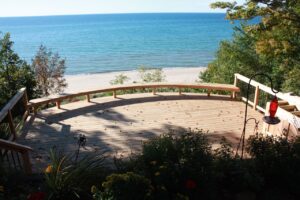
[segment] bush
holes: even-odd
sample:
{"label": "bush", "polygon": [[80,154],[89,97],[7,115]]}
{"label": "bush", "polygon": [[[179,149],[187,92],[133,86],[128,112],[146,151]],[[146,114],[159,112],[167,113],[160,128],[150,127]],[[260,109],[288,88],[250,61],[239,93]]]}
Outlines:
{"label": "bush", "polygon": [[300,164],[300,138],[295,138],[289,141],[284,137],[275,137],[269,136],[265,137],[262,135],[258,135],[249,138],[248,143],[247,150],[251,156],[256,169],[258,173],[263,179],[267,190],[277,191],[281,191],[284,195],[288,194],[291,195],[300,196],[300,186],[299,182],[300,178],[300,174],[299,170]]}
{"label": "bush", "polygon": [[155,68],[151,68],[141,67],[138,69],[140,77],[143,83],[144,82],[148,83],[151,82],[161,82],[165,81],[165,76],[162,69]]}
{"label": "bush", "polygon": [[121,85],[128,81],[129,79],[130,81],[130,78],[122,73],[116,76],[115,77],[114,79],[110,81],[110,84],[113,85]]}
{"label": "bush", "polygon": [[128,160],[117,160],[117,169],[125,173],[131,171],[142,175],[150,180],[152,187],[151,199],[242,199],[246,198],[251,199],[295,199],[299,197],[300,178],[298,170],[300,166],[300,139],[296,139],[289,141],[284,138],[263,137],[261,135],[250,137],[247,143],[247,152],[251,157],[244,159],[235,156],[232,147],[223,137],[220,148],[213,150],[205,134],[201,131],[187,131],[178,136],[171,134],[166,134],[152,139],[144,143],[141,155],[136,155]]}
{"label": "bush", "polygon": [[34,71],[38,89],[44,97],[45,96],[49,96],[47,95],[63,92],[67,85],[64,75],[66,67],[65,64],[65,59],[61,59],[61,58],[58,53],[54,53],[50,50],[48,50],[45,46],[41,45],[38,50],[33,60],[32,61],[32,67]]}
{"label": "bush", "polygon": [[125,200],[129,199],[134,200],[140,200],[149,198],[151,190],[150,187],[150,181],[146,178],[137,174],[130,172],[126,172],[128,173],[120,174],[113,174],[107,177],[105,183],[104,181],[102,185],[104,189],[104,192],[100,192],[97,188],[92,188],[92,192],[94,193],[94,199],[101,200],[99,199]]}
{"label": "bush", "polygon": [[[13,195],[18,199],[21,195],[15,195],[14,191],[21,192],[23,196],[28,192],[47,191],[48,199],[89,199],[93,198],[97,200],[148,199],[255,199],[300,199],[300,171],[300,138],[289,140],[283,137],[265,137],[261,135],[252,136],[247,141],[246,150],[248,157],[243,159],[236,157],[230,144],[223,138],[218,149],[212,149],[206,135],[201,131],[187,131],[176,134],[167,134],[151,139],[144,143],[141,154],[132,156],[128,159],[115,159],[116,168],[109,172],[104,169],[102,156],[94,157],[85,157],[76,163],[72,161],[72,156],[64,156],[55,151],[51,152],[52,163],[46,170],[46,188],[26,185],[23,183],[23,188],[15,187],[17,179],[1,176],[0,181],[0,186],[4,186],[5,193],[0,195],[5,197]],[[7,180],[12,180],[9,185]]]}
{"label": "bush", "polygon": [[119,170],[126,171],[120,165],[128,167],[128,170],[132,170],[145,176],[150,179],[153,187],[153,193],[152,195],[154,199],[174,199],[189,196],[197,199],[200,193],[196,191],[208,191],[211,174],[211,165],[213,160],[211,148],[205,135],[200,131],[187,131],[180,136],[176,136],[172,134],[166,134],[152,139],[144,143],[143,147],[142,154],[133,158],[126,162],[117,162]]}

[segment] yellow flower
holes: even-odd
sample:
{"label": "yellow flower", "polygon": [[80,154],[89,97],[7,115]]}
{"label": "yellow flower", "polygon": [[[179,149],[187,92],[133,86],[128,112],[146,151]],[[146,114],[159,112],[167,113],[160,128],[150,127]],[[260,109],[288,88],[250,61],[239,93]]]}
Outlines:
{"label": "yellow flower", "polygon": [[94,184],[91,188],[91,193],[96,193],[97,192],[97,188]]}
{"label": "yellow flower", "polygon": [[0,186],[0,192],[4,192],[4,187],[2,186]]}
{"label": "yellow flower", "polygon": [[161,173],[157,172],[156,171],[155,176],[159,176],[160,174]]}
{"label": "yellow flower", "polygon": [[53,169],[52,165],[48,165],[46,169],[45,168],[45,173],[51,173],[52,169]]}

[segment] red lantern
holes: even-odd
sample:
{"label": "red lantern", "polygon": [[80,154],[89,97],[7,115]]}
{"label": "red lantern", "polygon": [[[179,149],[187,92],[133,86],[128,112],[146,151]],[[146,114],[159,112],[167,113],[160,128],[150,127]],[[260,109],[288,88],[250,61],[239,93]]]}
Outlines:
{"label": "red lantern", "polygon": [[271,119],[272,118],[274,118],[278,108],[278,100],[276,96],[274,96],[274,97],[270,103],[269,111]]}

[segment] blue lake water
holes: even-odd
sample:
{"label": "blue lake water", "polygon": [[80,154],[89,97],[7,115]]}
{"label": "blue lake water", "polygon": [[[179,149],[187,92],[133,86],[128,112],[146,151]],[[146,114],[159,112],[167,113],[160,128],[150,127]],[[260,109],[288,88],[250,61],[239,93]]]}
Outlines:
{"label": "blue lake water", "polygon": [[37,17],[26,17],[0,18],[0,30],[2,33],[11,32],[11,39],[15,42],[14,49],[22,58],[30,62],[36,52],[41,44],[45,45],[49,48],[58,53],[67,60],[67,74],[95,73],[111,71],[133,70],[141,66],[166,68],[164,67],[192,67],[207,66],[208,63],[213,60],[220,41],[232,38],[232,26],[227,19],[225,21],[225,14],[206,14],[208,13],[182,14],[116,14],[94,15],[57,16]]}

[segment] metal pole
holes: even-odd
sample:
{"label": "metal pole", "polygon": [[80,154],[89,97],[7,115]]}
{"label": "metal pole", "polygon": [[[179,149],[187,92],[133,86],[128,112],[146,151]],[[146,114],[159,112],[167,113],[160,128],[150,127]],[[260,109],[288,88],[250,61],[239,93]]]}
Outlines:
{"label": "metal pole", "polygon": [[242,147],[241,158],[242,160],[243,158],[244,151],[245,141],[246,126],[248,119],[247,121],[248,104],[249,96],[250,84],[253,78],[257,76],[264,76],[268,78],[271,84],[271,89],[274,94],[278,93],[278,91],[275,91],[273,88],[273,83],[271,77],[263,73],[256,73],[258,74],[254,74],[249,80],[247,87],[246,103],[245,108],[244,122],[242,134],[236,151],[236,156],[238,155],[239,147],[240,149],[240,144],[242,144],[241,149]]}

